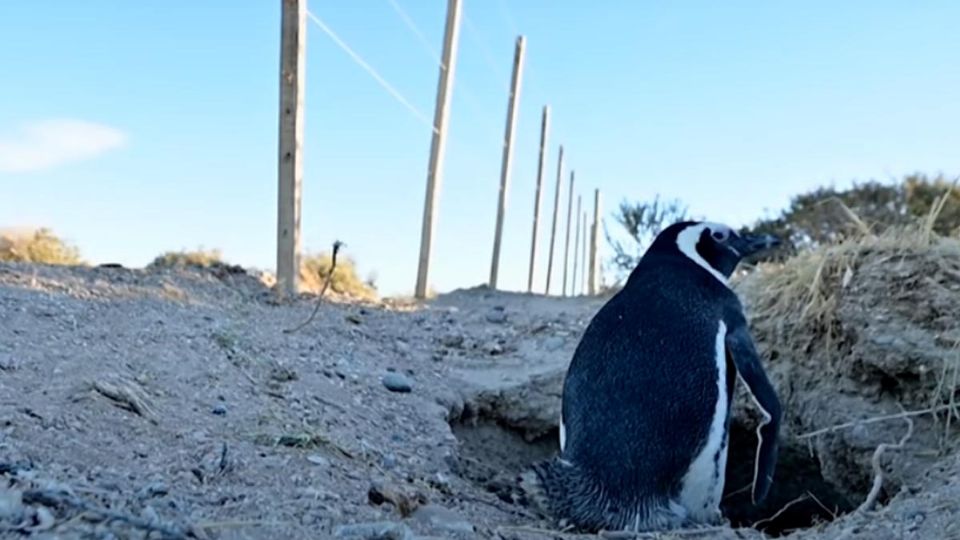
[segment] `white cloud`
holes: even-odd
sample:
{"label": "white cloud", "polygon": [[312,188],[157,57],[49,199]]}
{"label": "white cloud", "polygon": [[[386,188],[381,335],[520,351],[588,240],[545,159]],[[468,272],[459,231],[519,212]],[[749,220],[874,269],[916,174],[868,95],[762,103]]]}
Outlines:
{"label": "white cloud", "polygon": [[32,172],[52,168],[66,163],[90,159],[123,146],[126,141],[126,135],[118,129],[101,124],[73,119],[52,119],[26,123],[15,133],[0,134],[0,172],[12,173],[17,172]]}

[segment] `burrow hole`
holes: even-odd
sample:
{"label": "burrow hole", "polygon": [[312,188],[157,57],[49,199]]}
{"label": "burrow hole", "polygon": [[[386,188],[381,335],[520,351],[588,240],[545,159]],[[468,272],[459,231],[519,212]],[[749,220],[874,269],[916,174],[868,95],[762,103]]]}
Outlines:
{"label": "burrow hole", "polygon": [[[819,463],[804,443],[785,441],[781,442],[776,479],[766,500],[758,506],[752,505],[749,487],[752,481],[756,436],[753,431],[735,420],[731,425],[730,444],[724,499],[721,508],[734,528],[753,528],[775,537],[828,522],[853,510],[855,506],[822,476]],[[468,421],[454,421],[451,426],[460,444],[459,474],[480,487],[499,496],[503,501],[515,503],[518,490],[515,481],[517,475],[533,463],[551,457],[558,449],[558,431],[554,429],[541,436],[528,440],[521,431],[507,426],[491,418],[474,418]]]}

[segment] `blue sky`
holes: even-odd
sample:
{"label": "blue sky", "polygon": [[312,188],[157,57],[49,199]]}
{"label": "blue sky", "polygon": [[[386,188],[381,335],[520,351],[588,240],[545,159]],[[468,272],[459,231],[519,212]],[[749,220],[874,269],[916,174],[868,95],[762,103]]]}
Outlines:
{"label": "blue sky", "polygon": [[[738,226],[785,205],[791,194],[822,184],[890,178],[915,171],[960,175],[960,71],[957,67],[959,4],[951,1],[737,2],[466,0],[432,273],[433,287],[440,291],[483,283],[488,276],[496,209],[503,127],[514,42],[518,31],[527,36],[527,57],[501,267],[502,288],[525,289],[541,107],[550,103],[553,113],[544,208],[552,206],[557,147],[561,142],[586,207],[599,187],[607,216],[622,198],[679,197],[697,214]],[[77,243],[88,260],[142,266],[163,250],[200,247],[219,248],[231,262],[272,269],[275,245],[279,1],[131,2],[127,0],[19,1],[0,6],[0,69],[0,225],[46,225]],[[308,30],[303,236],[306,249],[321,250],[341,238],[365,275],[375,273],[382,293],[410,293],[415,280],[430,131],[311,23]],[[396,0],[425,35],[426,48],[386,0],[312,1],[309,7],[429,118],[432,114],[446,1]],[[536,285],[542,289],[546,262],[542,257]],[[549,238],[541,235],[542,256]]]}

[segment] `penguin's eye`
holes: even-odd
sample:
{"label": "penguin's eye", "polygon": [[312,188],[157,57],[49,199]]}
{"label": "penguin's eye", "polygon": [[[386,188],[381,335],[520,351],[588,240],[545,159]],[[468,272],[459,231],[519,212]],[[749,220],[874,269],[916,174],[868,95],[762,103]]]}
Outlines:
{"label": "penguin's eye", "polygon": [[712,232],[712,236],[716,241],[721,242],[725,242],[729,237],[729,232],[725,230],[716,231]]}

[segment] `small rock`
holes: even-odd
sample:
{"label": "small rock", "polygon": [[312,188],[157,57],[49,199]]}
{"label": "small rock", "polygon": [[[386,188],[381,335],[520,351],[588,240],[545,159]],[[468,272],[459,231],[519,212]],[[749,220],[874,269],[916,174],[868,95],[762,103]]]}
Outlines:
{"label": "small rock", "polygon": [[473,524],[456,512],[439,505],[429,504],[420,507],[413,513],[412,519],[428,526],[438,531],[458,533],[471,533],[475,531]]}
{"label": "small rock", "polygon": [[485,317],[487,321],[493,324],[502,324],[506,323],[508,318],[506,312],[502,310],[496,310],[489,313]]}
{"label": "small rock", "polygon": [[446,347],[451,348],[455,348],[459,349],[464,347],[465,337],[461,335],[448,335],[441,338],[441,344]]}
{"label": "small rock", "polygon": [[227,412],[227,408],[221,405],[217,405],[211,410],[212,414],[216,415],[217,416],[225,416]]}
{"label": "small rock", "polygon": [[330,465],[330,461],[326,458],[322,456],[315,454],[311,454],[306,457],[307,461],[315,465],[322,466],[326,467]]}
{"label": "small rock", "polygon": [[156,497],[161,497],[165,496],[169,493],[169,489],[168,485],[161,481],[157,481],[147,485],[137,493],[138,497],[142,499],[148,499]]}
{"label": "small rock", "polygon": [[338,538],[359,538],[365,540],[412,540],[415,538],[413,532],[405,524],[390,522],[373,522],[336,526],[333,531],[334,536]]}
{"label": "small rock", "polygon": [[389,453],[384,456],[382,460],[382,467],[387,470],[390,470],[394,468],[398,465],[398,459],[395,454]]}
{"label": "small rock", "polygon": [[0,522],[5,521],[12,523],[16,523],[20,521],[23,512],[22,493],[5,489],[0,492]]}
{"label": "small rock", "polygon": [[12,371],[18,368],[18,364],[11,354],[0,353],[0,371]]}
{"label": "small rock", "polygon": [[56,524],[56,520],[52,512],[46,506],[38,506],[36,509],[36,517],[35,517],[37,524],[29,529],[32,532],[38,532],[47,531],[53,528]]}
{"label": "small rock", "polygon": [[389,390],[393,392],[404,393],[408,393],[412,391],[412,382],[404,375],[397,373],[388,373],[383,376],[382,381],[383,385]]}
{"label": "small rock", "polygon": [[500,355],[504,353],[504,347],[499,342],[491,342],[484,346],[485,351],[492,356]]}
{"label": "small rock", "polygon": [[148,505],[142,510],[141,517],[149,523],[157,524],[161,522],[160,516],[157,511],[152,506]]}
{"label": "small rock", "polygon": [[549,351],[555,351],[563,348],[566,342],[562,337],[556,336],[552,336],[545,339],[543,343],[543,348]]}

